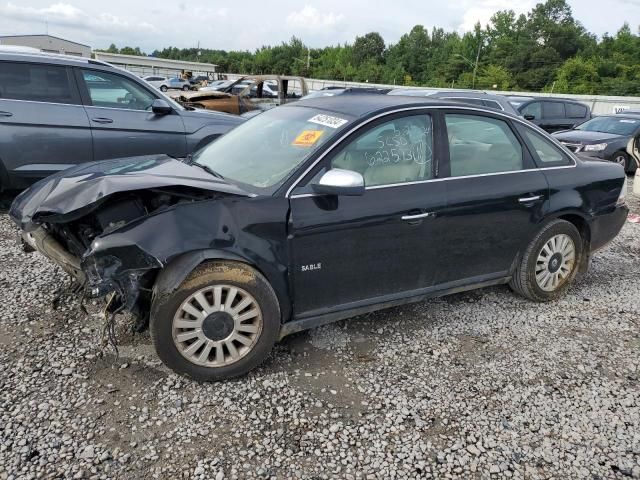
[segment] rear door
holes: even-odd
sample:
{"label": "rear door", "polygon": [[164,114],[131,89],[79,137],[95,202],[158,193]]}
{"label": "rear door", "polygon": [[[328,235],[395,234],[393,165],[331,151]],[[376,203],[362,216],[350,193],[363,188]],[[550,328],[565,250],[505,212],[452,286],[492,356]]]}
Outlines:
{"label": "rear door", "polygon": [[550,133],[563,130],[569,129],[573,127],[575,121],[568,118],[565,107],[565,103],[561,101],[548,101],[546,100],[542,102],[543,119],[540,125],[543,129]]}
{"label": "rear door", "polygon": [[441,241],[445,252],[439,258],[436,282],[443,288],[452,288],[459,284],[479,283],[505,277],[509,274],[516,256],[532,239],[540,219],[548,207],[549,189],[545,175],[536,168],[532,157],[507,118],[480,113],[462,113],[450,111],[445,114],[448,143],[448,162],[445,166],[447,205],[442,215]]}
{"label": "rear door", "polygon": [[13,188],[21,188],[37,178],[41,178],[80,162],[89,161],[93,159],[90,125],[79,96],[70,68],[65,66],[22,62],[0,62],[0,160],[8,175],[4,180]]}
{"label": "rear door", "polygon": [[94,156],[95,160],[153,154],[166,154],[178,157],[186,156],[185,127],[179,114],[175,111],[166,115],[156,115],[151,110],[151,105],[158,96],[143,84],[121,74],[89,69],[77,69],[76,76],[80,85],[86,111],[90,122],[93,141]]}

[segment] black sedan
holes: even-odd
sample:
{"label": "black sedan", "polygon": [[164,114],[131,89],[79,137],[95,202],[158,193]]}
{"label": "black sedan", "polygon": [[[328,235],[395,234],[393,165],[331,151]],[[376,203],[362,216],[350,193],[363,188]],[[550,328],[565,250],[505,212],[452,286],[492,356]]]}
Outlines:
{"label": "black sedan", "polygon": [[596,117],[570,130],[554,133],[554,137],[575,153],[579,153],[582,156],[591,156],[615,162],[623,166],[627,173],[634,173],[637,167],[636,163],[627,152],[627,147],[631,139],[640,135],[640,115],[627,115],[619,114],[613,115]]}
{"label": "black sedan", "polygon": [[93,296],[108,296],[110,311],[131,311],[143,326],[148,322],[158,355],[172,369],[200,380],[216,380],[244,374],[262,362],[279,339],[294,332],[387,307],[491,285],[508,284],[516,292],[535,302],[553,301],[565,293],[580,270],[587,270],[591,254],[615,238],[627,217],[625,175],[619,164],[579,160],[544,132],[520,118],[483,108],[404,97],[372,95],[310,99],[267,111],[235,129],[183,162],[166,156],[134,158],[80,165],[43,181],[17,197],[9,213],[22,229],[26,246],[35,248],[62,266]]}

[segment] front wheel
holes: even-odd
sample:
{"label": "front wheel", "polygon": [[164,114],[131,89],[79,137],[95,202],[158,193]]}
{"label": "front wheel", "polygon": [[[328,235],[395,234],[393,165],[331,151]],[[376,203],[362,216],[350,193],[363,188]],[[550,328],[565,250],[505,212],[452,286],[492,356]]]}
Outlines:
{"label": "front wheel", "polygon": [[628,154],[624,152],[616,152],[613,157],[612,161],[621,165],[626,173],[629,173],[631,169],[631,163],[632,163]]}
{"label": "front wheel", "polygon": [[185,84],[182,88],[183,91],[188,91],[190,90],[190,86],[186,85]]}
{"label": "front wheel", "polygon": [[279,334],[280,322],[280,310],[275,294],[266,279],[257,271],[243,263],[221,261],[203,264],[194,270],[174,293],[167,300],[161,297],[154,299],[150,324],[151,335],[157,354],[165,364],[177,373],[184,374],[201,381],[216,381],[245,374],[260,364],[269,354]]}
{"label": "front wheel", "polygon": [[160,88],[160,90],[163,92],[167,92],[168,88],[167,86],[163,85]]}
{"label": "front wheel", "polygon": [[531,300],[538,302],[546,302],[555,300],[564,294],[576,277],[583,253],[583,242],[580,234],[574,225],[564,220],[555,220],[546,225],[536,236],[526,249],[514,274],[509,284],[514,291]]}

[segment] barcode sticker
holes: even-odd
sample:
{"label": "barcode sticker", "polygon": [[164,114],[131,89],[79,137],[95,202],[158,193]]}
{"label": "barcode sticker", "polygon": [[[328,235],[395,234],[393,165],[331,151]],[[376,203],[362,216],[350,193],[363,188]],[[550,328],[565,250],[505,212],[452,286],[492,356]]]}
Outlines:
{"label": "barcode sticker", "polygon": [[309,122],[315,123],[321,125],[335,129],[340,127],[349,122],[348,120],[333,116],[323,114],[319,114],[309,119]]}

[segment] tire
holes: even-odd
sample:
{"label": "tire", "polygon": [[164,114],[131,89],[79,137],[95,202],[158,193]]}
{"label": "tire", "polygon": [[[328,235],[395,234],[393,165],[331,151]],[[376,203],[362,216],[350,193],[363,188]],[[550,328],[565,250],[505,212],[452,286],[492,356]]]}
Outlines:
{"label": "tire", "polygon": [[[524,252],[509,284],[512,290],[530,300],[537,302],[547,302],[555,300],[564,295],[577,275],[583,254],[583,239],[574,225],[564,220],[553,220],[542,228],[528,246]],[[552,239],[564,240],[566,236],[571,240],[574,253],[570,268],[568,262],[571,257],[570,255],[550,255],[543,250]],[[557,271],[559,276],[564,274],[564,278],[559,278],[558,284],[554,286],[554,276]],[[547,265],[537,263],[544,256]],[[544,286],[548,274],[552,276],[550,282]],[[540,281],[536,276],[537,269]],[[565,272],[565,268],[569,268],[569,272]]]}
{"label": "tire", "polygon": [[631,161],[629,155],[625,152],[619,151],[614,154],[611,159],[612,162],[617,163],[623,166],[625,172],[628,173],[631,171]]}
{"label": "tire", "polygon": [[163,85],[160,88],[160,90],[163,92],[167,92],[168,89],[167,86]]}
{"label": "tire", "polygon": [[[154,297],[151,310],[150,333],[156,351],[161,360],[174,371],[200,381],[217,381],[246,374],[266,359],[278,337],[280,326],[280,310],[276,295],[267,280],[257,271],[242,262],[216,261],[203,264],[196,268],[169,297]],[[185,308],[194,313],[200,312],[198,317],[187,312]],[[233,297],[229,306],[225,305],[229,297]],[[243,337],[242,342],[234,339],[239,336]],[[205,301],[208,308],[202,308]],[[250,302],[244,307],[240,304]],[[249,319],[239,320],[242,316]]]}
{"label": "tire", "polygon": [[183,91],[188,91],[190,90],[190,86],[186,85],[185,84],[182,88]]}

